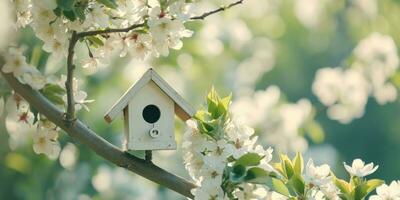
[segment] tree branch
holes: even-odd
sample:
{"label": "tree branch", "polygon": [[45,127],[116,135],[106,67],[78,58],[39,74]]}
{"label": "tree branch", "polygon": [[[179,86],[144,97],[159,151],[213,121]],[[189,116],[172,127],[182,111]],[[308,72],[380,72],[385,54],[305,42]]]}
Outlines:
{"label": "tree branch", "polygon": [[74,84],[73,78],[74,74],[75,66],[73,63],[75,47],[79,39],[77,35],[76,31],[73,31],[69,44],[67,62],[67,78],[65,84],[67,96],[67,111],[65,116],[66,124],[67,126],[71,126],[71,125],[75,119],[75,111],[74,90],[73,92]]}
{"label": "tree branch", "polygon": [[83,38],[85,37],[98,35],[103,34],[117,33],[124,32],[128,32],[137,28],[138,28],[142,27],[146,25],[145,23],[140,23],[142,24],[135,24],[129,27],[125,28],[112,28],[101,30],[89,31],[85,32],[81,32],[77,34],[78,39],[79,38]]}
{"label": "tree branch", "polygon": [[194,198],[190,191],[197,186],[196,185],[182,178],[168,172],[151,163],[128,154],[122,151],[117,147],[100,137],[83,123],[79,120],[76,120],[73,126],[68,126],[66,125],[63,117],[64,113],[39,92],[32,89],[30,86],[21,84],[12,74],[4,74],[1,70],[4,64],[3,57],[0,56],[0,69],[1,73],[12,89],[21,96],[32,106],[54,123],[65,131],[69,136],[86,145],[90,148],[97,154],[116,165],[129,170],[137,174],[157,183],[177,192],[189,198]]}
{"label": "tree branch", "polygon": [[207,12],[201,15],[189,18],[192,20],[203,20],[207,17],[214,14],[224,11],[230,8],[243,3],[244,0],[239,0],[226,6],[223,6],[215,10]]}

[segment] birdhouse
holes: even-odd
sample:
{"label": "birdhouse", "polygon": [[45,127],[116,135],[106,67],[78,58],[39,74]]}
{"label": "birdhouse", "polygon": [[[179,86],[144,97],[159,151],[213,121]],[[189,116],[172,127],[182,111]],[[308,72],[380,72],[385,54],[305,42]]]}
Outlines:
{"label": "birdhouse", "polygon": [[126,144],[124,144],[126,151],[135,150],[165,150],[176,149],[176,144],[174,130],[174,119],[175,113],[181,120],[185,121],[189,119],[194,115],[195,111],[175,90],[152,69],[149,69],[118,101],[107,113],[104,118],[109,124],[123,112]]}

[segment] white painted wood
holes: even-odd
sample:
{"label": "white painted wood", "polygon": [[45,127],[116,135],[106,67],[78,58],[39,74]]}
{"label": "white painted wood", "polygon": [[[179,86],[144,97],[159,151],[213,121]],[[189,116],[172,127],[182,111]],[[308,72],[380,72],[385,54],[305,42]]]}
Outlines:
{"label": "white painted wood", "polygon": [[176,92],[173,88],[152,69],[149,69],[143,76],[143,77],[132,86],[118,101],[107,113],[104,118],[110,124],[129,103],[134,97],[144,86],[153,81],[168,97],[174,101],[176,107],[175,107],[174,111],[181,119],[185,121],[195,115],[195,110]]}
{"label": "white painted wood", "polygon": [[129,102],[137,92],[151,80],[152,74],[152,70],[148,70],[142,77],[142,78],[137,81],[111,108],[106,114],[104,118],[109,123],[111,123],[122,111],[129,103]]}
{"label": "white painted wood", "polygon": [[[129,137],[128,150],[159,150],[176,149],[176,144],[174,130],[174,101],[166,94],[160,91],[160,88],[152,81],[141,88],[131,99],[128,106],[129,118]],[[153,124],[150,124],[144,120],[142,114],[143,110],[146,106],[151,104],[156,105],[161,111],[160,119]],[[160,132],[159,137],[151,137],[149,132],[152,128],[157,128]]]}
{"label": "white painted wood", "polygon": [[175,102],[177,106],[181,108],[183,112],[180,112],[176,113],[182,120],[186,121],[188,117],[186,116],[191,116],[188,118],[190,118],[195,115],[195,110],[175,91],[161,76],[156,73],[156,71],[152,70],[152,80]]}

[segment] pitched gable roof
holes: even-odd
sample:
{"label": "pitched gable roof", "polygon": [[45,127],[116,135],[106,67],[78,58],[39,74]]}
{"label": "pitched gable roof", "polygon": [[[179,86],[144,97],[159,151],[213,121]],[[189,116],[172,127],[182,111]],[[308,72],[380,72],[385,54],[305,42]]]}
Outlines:
{"label": "pitched gable roof", "polygon": [[142,78],[137,81],[112,107],[106,114],[103,118],[109,123],[111,123],[123,110],[129,103],[132,97],[133,97],[147,84],[152,81],[169,97],[174,101],[175,105],[175,114],[184,121],[191,118],[195,114],[195,110],[191,106],[159,75],[151,68],[142,76]]}

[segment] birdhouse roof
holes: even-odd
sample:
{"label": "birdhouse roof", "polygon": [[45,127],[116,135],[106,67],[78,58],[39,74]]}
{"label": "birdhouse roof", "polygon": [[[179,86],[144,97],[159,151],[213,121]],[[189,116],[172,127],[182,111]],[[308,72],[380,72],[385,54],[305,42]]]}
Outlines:
{"label": "birdhouse roof", "polygon": [[174,101],[175,105],[175,114],[184,121],[191,118],[195,114],[195,110],[191,106],[159,75],[151,67],[142,77],[142,78],[137,81],[112,107],[106,114],[104,118],[109,123],[111,123],[123,110],[128,105],[130,100],[147,84],[152,80],[160,89],[163,92]]}

